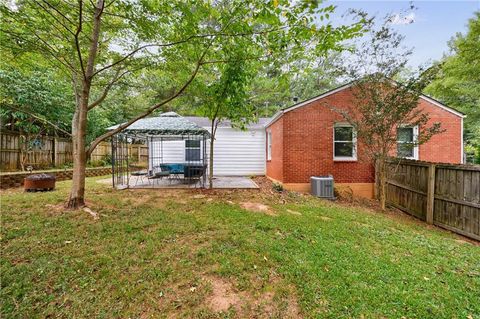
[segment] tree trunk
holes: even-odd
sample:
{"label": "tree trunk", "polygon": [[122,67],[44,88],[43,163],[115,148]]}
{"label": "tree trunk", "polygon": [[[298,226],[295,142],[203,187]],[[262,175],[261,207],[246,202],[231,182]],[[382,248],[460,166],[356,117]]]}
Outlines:
{"label": "tree trunk", "polygon": [[[99,41],[101,22],[101,18],[104,7],[104,0],[97,0],[93,17],[93,27],[86,67],[84,70],[81,54],[78,58],[82,64],[82,70],[81,93],[76,95],[77,101],[75,113],[73,117],[72,124],[73,163],[73,174],[71,192],[66,207],[70,209],[77,209],[85,206],[85,201],[84,197],[85,193],[86,164],[87,158],[86,142],[87,116],[89,103],[90,91],[94,74],[95,64]],[[82,20],[80,21],[79,30],[80,32]],[[80,1],[80,6],[83,4]]]}
{"label": "tree trunk", "polygon": [[386,159],[382,158],[378,160],[380,161],[378,166],[380,171],[379,172],[379,183],[380,181],[379,190],[379,199],[382,211],[386,209],[386,165],[385,160]]}
{"label": "tree trunk", "polygon": [[73,117],[72,124],[73,163],[73,172],[72,185],[69,199],[66,205],[67,208],[72,209],[77,209],[85,206],[85,202],[84,198],[85,192],[86,164],[87,159],[86,148],[86,131],[87,119],[88,97],[89,85],[85,84],[88,88],[85,88],[80,101],[80,104],[77,108]]}
{"label": "tree trunk", "polygon": [[210,141],[209,160],[209,178],[208,176],[209,184],[209,188],[212,189],[213,187],[213,169],[214,155],[214,151],[215,131],[215,120],[214,118],[211,122],[211,136]]}

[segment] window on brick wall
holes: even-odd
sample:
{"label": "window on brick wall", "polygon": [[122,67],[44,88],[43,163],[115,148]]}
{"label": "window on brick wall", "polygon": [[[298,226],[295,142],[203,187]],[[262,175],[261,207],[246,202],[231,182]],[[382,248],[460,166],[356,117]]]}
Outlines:
{"label": "window on brick wall", "polygon": [[271,131],[267,131],[267,160],[271,160],[272,154],[272,136]]}
{"label": "window on brick wall", "polygon": [[418,159],[418,145],[416,143],[418,136],[418,126],[402,126],[397,128],[397,157],[412,159]]}
{"label": "window on brick wall", "polygon": [[355,130],[353,126],[349,124],[343,124],[339,123],[334,125],[334,160],[339,161],[353,161],[357,160],[357,141],[356,134]]}

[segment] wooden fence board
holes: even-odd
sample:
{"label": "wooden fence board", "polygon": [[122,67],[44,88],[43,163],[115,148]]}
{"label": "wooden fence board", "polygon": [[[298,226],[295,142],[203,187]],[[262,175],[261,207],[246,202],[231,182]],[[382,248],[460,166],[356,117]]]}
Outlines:
{"label": "wooden fence board", "polygon": [[[73,159],[73,148],[71,140],[66,138],[57,138],[50,136],[40,136],[38,139],[38,146],[25,154],[25,166],[31,165],[36,169],[40,169],[50,167],[60,167],[65,164],[71,163]],[[2,130],[0,136],[0,169],[3,171],[13,171],[21,169],[21,138],[20,133],[6,130]],[[134,162],[138,162],[143,164],[148,162],[148,149],[147,145],[139,144],[129,144],[128,154]],[[100,161],[111,155],[111,147],[109,142],[101,142],[92,153],[90,161]]]}
{"label": "wooden fence board", "polygon": [[[392,159],[387,162],[387,187],[386,197],[387,203],[400,209],[418,218],[474,239],[480,240],[480,165],[465,165],[437,164],[417,161]],[[428,209],[433,209],[431,217],[427,218]],[[432,190],[429,190],[429,180],[431,184]]]}

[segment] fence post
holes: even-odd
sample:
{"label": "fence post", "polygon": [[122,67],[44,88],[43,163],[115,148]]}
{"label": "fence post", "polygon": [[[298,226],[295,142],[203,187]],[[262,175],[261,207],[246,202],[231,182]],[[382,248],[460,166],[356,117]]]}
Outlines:
{"label": "fence post", "polygon": [[58,139],[55,135],[54,140],[54,157],[54,161],[53,163],[55,167],[59,166],[59,146]]}
{"label": "fence post", "polygon": [[428,166],[427,195],[427,203],[426,222],[429,224],[433,224],[434,201],[435,189],[435,173],[436,169],[435,164],[431,164]]}

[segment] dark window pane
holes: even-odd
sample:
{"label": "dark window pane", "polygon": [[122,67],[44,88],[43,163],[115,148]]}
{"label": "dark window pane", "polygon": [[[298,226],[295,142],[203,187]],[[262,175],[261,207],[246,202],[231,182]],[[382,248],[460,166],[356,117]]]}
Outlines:
{"label": "dark window pane", "polygon": [[192,149],[186,149],[185,156],[186,157],[185,160],[188,161],[198,161],[201,159],[200,154],[200,149],[198,148],[194,148]]}
{"label": "dark window pane", "polygon": [[185,143],[185,147],[199,148],[200,146],[200,140],[186,140]]}
{"label": "dark window pane", "polygon": [[397,128],[397,141],[404,142],[413,142],[413,128]]}
{"label": "dark window pane", "polygon": [[351,142],[335,142],[334,156],[337,157],[353,157],[353,143]]}
{"label": "dark window pane", "polygon": [[397,156],[400,157],[414,157],[414,144],[406,143],[398,143],[397,146]]}
{"label": "dark window pane", "polygon": [[335,141],[352,141],[353,139],[353,128],[351,127],[335,127],[335,131],[334,138],[335,136]]}

